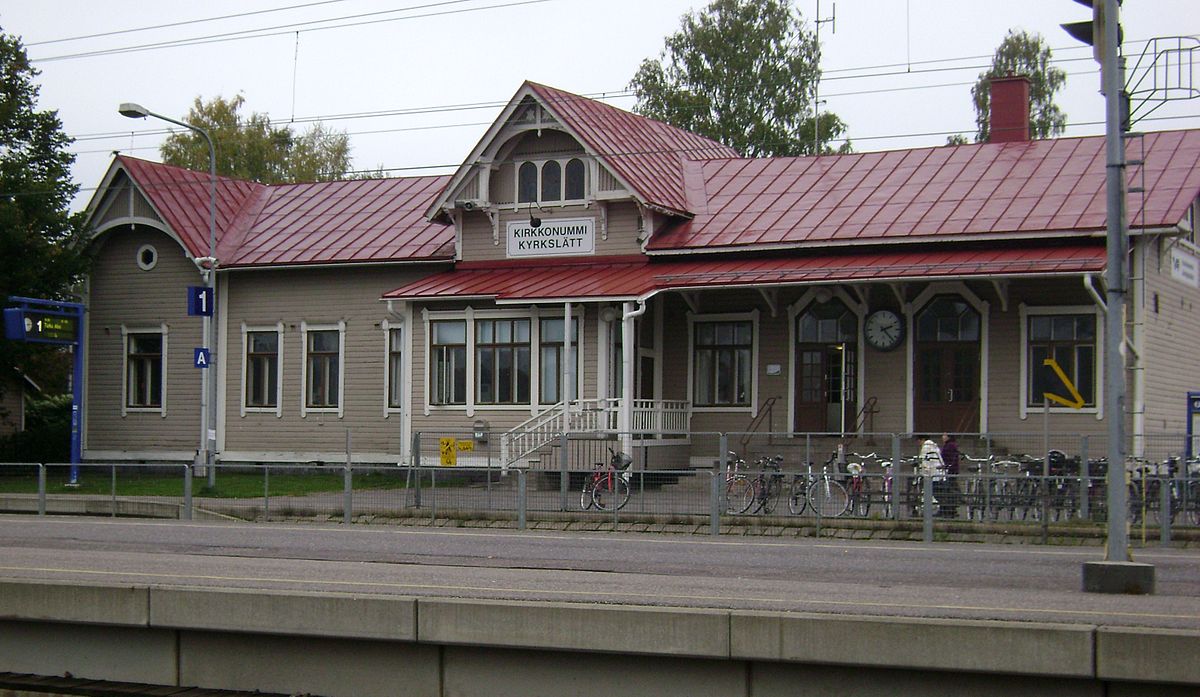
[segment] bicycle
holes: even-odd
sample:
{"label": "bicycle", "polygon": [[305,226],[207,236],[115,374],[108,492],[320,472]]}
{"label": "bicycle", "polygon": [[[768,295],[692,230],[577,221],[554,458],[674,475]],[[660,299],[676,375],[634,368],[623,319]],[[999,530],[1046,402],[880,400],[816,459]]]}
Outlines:
{"label": "bicycle", "polygon": [[580,496],[581,509],[587,510],[594,506],[599,510],[611,510],[615,505],[615,510],[619,510],[625,506],[630,496],[629,480],[630,476],[629,468],[632,463],[632,457],[623,452],[618,452],[608,447],[611,456],[608,464],[596,463],[591,476],[586,478]]}
{"label": "bicycle", "polygon": [[794,474],[789,493],[789,510],[794,515],[800,515],[808,507],[819,517],[839,517],[849,510],[849,496],[842,484],[833,479],[828,470],[828,463],[824,466],[819,477],[813,474],[811,462],[807,464],[807,474]]}
{"label": "bicycle", "polygon": [[849,498],[849,507],[853,515],[866,518],[869,514],[873,498],[869,479],[864,474],[866,467],[866,461],[878,461],[878,456],[874,453],[863,455],[856,453],[851,453],[852,460],[847,463],[846,468],[849,475],[846,486]]}
{"label": "bicycle", "polygon": [[728,469],[726,475],[722,506],[726,514],[741,514],[746,512],[754,502],[754,489],[750,481],[741,471],[745,465],[745,461],[731,450],[728,454]]}
{"label": "bicycle", "polygon": [[765,456],[758,459],[755,464],[760,473],[752,481],[752,500],[753,512],[768,514],[773,512],[781,495],[783,486],[783,476],[781,469],[782,456]]}

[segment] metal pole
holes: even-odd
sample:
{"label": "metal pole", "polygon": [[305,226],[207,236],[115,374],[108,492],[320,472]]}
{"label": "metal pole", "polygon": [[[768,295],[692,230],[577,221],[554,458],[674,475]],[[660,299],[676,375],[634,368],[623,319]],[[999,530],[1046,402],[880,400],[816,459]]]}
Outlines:
{"label": "metal pole", "polygon": [[193,487],[192,464],[184,464],[184,497],[182,515],[184,520],[193,520]]}
{"label": "metal pole", "polygon": [[932,478],[927,471],[922,473],[922,497],[924,502],[923,509],[923,541],[930,544],[933,540],[933,515],[932,511],[933,499],[933,493]]}
{"label": "metal pole", "polygon": [[568,485],[569,481],[568,462],[568,451],[569,437],[567,432],[560,433],[559,452],[560,478],[560,511],[568,511]]}
{"label": "metal pole", "polygon": [[527,510],[526,473],[524,468],[517,468],[517,497],[518,519],[518,529],[523,530],[527,528]]}
{"label": "metal pole", "polygon": [[1081,520],[1086,520],[1089,518],[1090,492],[1090,468],[1088,448],[1088,436],[1082,436],[1080,457],[1081,461],[1080,466],[1080,489],[1079,516]]}
{"label": "metal pole", "polygon": [[46,465],[43,463],[39,463],[38,468],[38,515],[42,516],[46,515]]}
{"label": "metal pole", "polygon": [[1105,561],[1126,562],[1130,561],[1126,528],[1127,508],[1127,494],[1125,478],[1125,366],[1122,350],[1124,313],[1126,301],[1125,270],[1127,247],[1125,228],[1124,156],[1121,129],[1121,93],[1123,85],[1123,61],[1119,56],[1119,0],[1103,0],[1106,15],[1102,72],[1102,91],[1105,95],[1106,135],[1107,249],[1105,347],[1105,418],[1108,428],[1108,541]]}
{"label": "metal pole", "polygon": [[349,429],[346,429],[346,463],[344,473],[343,514],[343,523],[348,525],[352,522],[353,502],[352,473],[352,463],[351,434]]}

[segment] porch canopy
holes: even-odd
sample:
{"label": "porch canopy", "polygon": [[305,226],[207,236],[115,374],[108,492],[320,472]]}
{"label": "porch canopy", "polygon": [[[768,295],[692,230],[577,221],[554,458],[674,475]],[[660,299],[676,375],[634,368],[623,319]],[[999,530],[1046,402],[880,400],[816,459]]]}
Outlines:
{"label": "porch canopy", "polygon": [[1107,258],[1103,243],[1079,243],[1062,245],[980,250],[893,250],[869,252],[840,251],[835,253],[780,257],[735,259],[708,257],[685,260],[658,261],[640,257],[602,257],[537,264],[522,261],[462,262],[454,270],[436,274],[391,290],[382,297],[388,300],[486,299],[501,304],[584,301],[634,301],[665,291],[858,282],[1064,276],[1101,272]]}

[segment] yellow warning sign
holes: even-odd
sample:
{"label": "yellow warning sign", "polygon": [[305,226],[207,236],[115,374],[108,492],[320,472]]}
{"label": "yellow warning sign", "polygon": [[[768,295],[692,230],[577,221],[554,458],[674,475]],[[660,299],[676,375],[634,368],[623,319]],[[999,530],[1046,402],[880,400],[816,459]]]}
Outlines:
{"label": "yellow warning sign", "polygon": [[457,439],[450,437],[444,437],[439,439],[440,458],[440,465],[446,467],[454,467],[457,463]]}
{"label": "yellow warning sign", "polygon": [[457,440],[457,450],[460,452],[474,452],[474,440],[467,440]]}
{"label": "yellow warning sign", "polygon": [[1047,358],[1043,360],[1043,366],[1049,367],[1057,377],[1070,396],[1069,398],[1047,391],[1043,393],[1045,399],[1070,408],[1079,409],[1085,405],[1086,401],[1054,358]]}

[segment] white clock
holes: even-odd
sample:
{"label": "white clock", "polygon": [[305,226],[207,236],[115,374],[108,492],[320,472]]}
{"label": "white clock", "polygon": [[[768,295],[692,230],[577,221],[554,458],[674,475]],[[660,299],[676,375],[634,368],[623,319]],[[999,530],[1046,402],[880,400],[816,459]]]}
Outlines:
{"label": "white clock", "polygon": [[900,345],[904,337],[904,324],[902,318],[895,312],[888,310],[878,310],[869,315],[866,319],[864,326],[864,336],[867,344],[880,351],[892,351]]}

